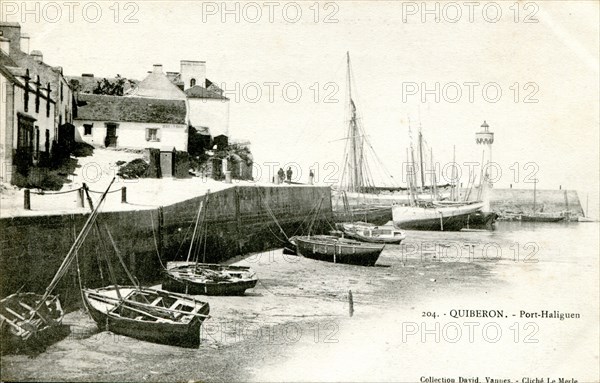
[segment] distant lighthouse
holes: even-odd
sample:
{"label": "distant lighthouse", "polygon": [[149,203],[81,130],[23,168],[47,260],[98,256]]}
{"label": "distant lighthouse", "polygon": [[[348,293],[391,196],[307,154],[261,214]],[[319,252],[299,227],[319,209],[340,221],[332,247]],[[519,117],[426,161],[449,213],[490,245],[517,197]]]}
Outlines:
{"label": "distant lighthouse", "polygon": [[488,151],[488,162],[492,162],[492,145],[494,141],[494,133],[489,130],[489,126],[485,120],[481,126],[482,130],[476,133],[476,143],[478,144],[487,145]]}
{"label": "distant lighthouse", "polygon": [[487,164],[492,162],[492,145],[494,141],[494,133],[489,130],[489,126],[485,120],[481,126],[482,130],[476,132],[476,143],[479,145],[487,145],[487,162],[484,153],[483,163],[480,165],[485,168],[485,175],[482,171],[482,176],[480,180],[478,198],[484,201],[484,211],[490,211],[489,200],[487,189],[493,186],[490,180],[489,168]]}

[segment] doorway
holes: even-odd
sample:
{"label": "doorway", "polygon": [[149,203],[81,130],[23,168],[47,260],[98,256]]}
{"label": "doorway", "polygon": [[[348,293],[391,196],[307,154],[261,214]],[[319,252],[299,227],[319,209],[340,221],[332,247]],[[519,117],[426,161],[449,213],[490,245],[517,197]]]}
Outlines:
{"label": "doorway", "polygon": [[107,122],[106,127],[105,147],[117,147],[117,131],[118,125],[113,123],[108,123]]}

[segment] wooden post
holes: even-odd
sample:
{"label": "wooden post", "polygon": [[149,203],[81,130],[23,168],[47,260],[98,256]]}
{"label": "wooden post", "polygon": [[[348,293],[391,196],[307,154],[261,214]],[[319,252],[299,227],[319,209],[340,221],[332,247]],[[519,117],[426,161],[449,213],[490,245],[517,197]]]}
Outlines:
{"label": "wooden post", "polygon": [[160,259],[163,259],[164,254],[163,243],[163,239],[164,217],[164,213],[163,208],[161,205],[158,209],[158,223],[157,234],[158,240],[157,238],[160,257]]}
{"label": "wooden post", "polygon": [[24,189],[24,209],[27,210],[31,210],[30,195],[30,189]]}
{"label": "wooden post", "polygon": [[352,292],[350,289],[348,294],[349,308],[349,316],[352,317],[354,312],[353,303],[353,297]]}
{"label": "wooden post", "polygon": [[235,212],[236,226],[237,236],[238,248],[239,254],[242,254],[242,224],[240,210],[240,200],[239,189],[236,185],[236,187],[234,187],[235,199]]}
{"label": "wooden post", "polygon": [[127,203],[127,189],[126,187],[122,187],[121,190],[121,203]]}
{"label": "wooden post", "polygon": [[83,188],[79,188],[77,191],[77,207],[85,207],[84,192]]}

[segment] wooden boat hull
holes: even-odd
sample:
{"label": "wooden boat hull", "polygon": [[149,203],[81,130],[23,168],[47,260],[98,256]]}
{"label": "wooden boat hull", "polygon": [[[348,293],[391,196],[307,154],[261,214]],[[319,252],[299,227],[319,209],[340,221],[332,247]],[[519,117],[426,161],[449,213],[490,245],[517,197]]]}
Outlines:
{"label": "wooden boat hull", "polygon": [[482,203],[467,204],[469,205],[440,207],[422,207],[400,206],[394,206],[392,210],[394,226],[398,228],[410,230],[445,231],[459,231],[467,226],[468,215],[480,211],[483,207]]}
{"label": "wooden boat hull", "polygon": [[380,244],[400,244],[405,238],[405,236],[400,238],[377,238],[366,236],[361,235],[357,233],[348,232],[344,232],[345,237],[357,240],[362,242]]}
{"label": "wooden boat hull", "polygon": [[550,223],[564,221],[565,217],[548,216],[532,215],[521,215],[521,221],[524,222],[545,222]]}
{"label": "wooden boat hull", "polygon": [[[112,299],[116,297],[114,285],[99,289],[83,289],[82,294],[89,313],[100,329],[114,332],[114,333],[150,342],[193,348],[197,348],[200,343],[200,328],[204,319],[197,316],[178,321],[172,320],[157,321],[145,320],[140,320],[136,317],[119,314],[118,301],[103,301],[101,297],[108,297]],[[141,290],[149,299],[168,298],[188,302],[192,305],[202,304],[196,313],[208,316],[209,310],[208,303],[196,302],[190,297],[183,295],[157,290],[142,288]],[[126,299],[137,293],[135,287],[119,287],[122,295]]]}
{"label": "wooden boat hull", "polygon": [[30,353],[41,352],[49,345],[67,336],[70,331],[70,327],[62,324],[64,313],[57,296],[49,296],[45,305],[41,306],[37,313],[32,317],[30,308],[36,308],[44,296],[33,293],[17,293],[0,300],[0,349],[2,354],[23,352]]}
{"label": "wooden boat hull", "polygon": [[[181,263],[172,267],[168,264],[165,272],[165,279],[162,286],[164,290],[180,293],[195,295],[244,295],[245,290],[255,287],[258,280],[250,267],[240,266],[227,266],[215,264],[199,264],[196,270],[196,263]],[[226,280],[212,280],[206,279],[202,273],[203,270],[208,270],[229,278]]]}
{"label": "wooden boat hull", "polygon": [[499,217],[497,213],[491,212],[485,212],[479,211],[468,215],[467,220],[466,228],[469,229],[495,230],[495,225],[496,221]]}
{"label": "wooden boat hull", "polygon": [[375,207],[353,207],[351,215],[342,211],[334,211],[334,221],[341,222],[352,220],[360,220],[378,225],[382,225],[392,220],[392,216],[391,207],[384,207],[379,206]]}
{"label": "wooden boat hull", "polygon": [[336,263],[365,266],[374,266],[383,250],[384,245],[361,243],[356,241],[346,240],[330,236],[315,236],[311,237],[295,237],[294,240],[299,254],[307,258]]}
{"label": "wooden boat hull", "polygon": [[379,226],[361,222],[357,223],[344,223],[336,224],[336,227],[340,230],[344,237],[368,243],[387,244],[399,244],[406,238],[405,234],[394,228],[389,226]]}

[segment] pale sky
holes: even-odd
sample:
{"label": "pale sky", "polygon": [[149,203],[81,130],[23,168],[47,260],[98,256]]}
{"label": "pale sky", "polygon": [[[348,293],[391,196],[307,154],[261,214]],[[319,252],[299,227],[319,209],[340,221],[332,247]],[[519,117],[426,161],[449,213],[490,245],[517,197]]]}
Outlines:
{"label": "pale sky", "polygon": [[[329,161],[341,165],[345,135],[345,52],[350,51],[356,84],[355,100],[369,138],[383,163],[399,180],[408,142],[408,118],[416,132],[419,121],[437,160],[444,162],[452,160],[452,147],[456,144],[457,162],[480,160],[482,148],[475,145],[474,134],[485,119],[496,134],[492,155],[503,171],[497,187],[532,188],[523,181],[528,161],[537,163],[538,188],[577,188],[583,203],[587,192],[597,204],[599,176],[599,45],[599,1],[506,2],[476,2],[470,23],[470,9],[462,3],[427,2],[429,9],[439,6],[440,22],[436,23],[430,14],[423,23],[422,2],[347,1],[329,2],[271,2],[239,3],[227,2],[231,14],[223,14],[222,2],[120,2],[117,16],[113,2],[79,2],[70,23],[68,7],[60,1],[61,14],[39,2],[39,23],[35,19],[36,6],[30,3],[31,14],[23,14],[21,2],[2,1],[2,20],[22,22],[23,31],[31,36],[31,49],[42,49],[46,63],[63,66],[66,75],[93,73],[97,76],[121,75],[141,80],[154,63],[161,63],[167,71],[179,71],[179,60],[206,60],[208,78],[225,87],[231,100],[230,136],[251,140],[256,163],[262,166],[262,177],[266,178],[265,162],[298,162],[304,170],[302,181],[306,181],[309,166],[317,163],[320,178],[334,170]],[[437,81],[440,85],[440,102],[431,93],[423,103],[420,93],[402,96],[409,83],[434,89]],[[484,99],[481,88],[488,83],[488,97],[493,98],[497,87],[503,91],[496,103]],[[477,83],[470,103],[467,83]],[[258,102],[252,102],[257,86],[263,92]],[[453,104],[456,88],[457,83],[463,97]],[[303,91],[298,102],[291,102],[298,87]],[[133,11],[135,23],[125,23],[125,17]],[[96,3],[103,13],[94,24]],[[272,96],[267,83],[278,83]],[[523,22],[530,13],[538,23]],[[493,22],[497,8],[503,12],[498,21]],[[324,103],[327,94],[339,102]],[[515,183],[515,170],[514,162],[521,168]],[[281,92],[288,83],[288,100]],[[528,95],[538,103],[524,102]],[[293,22],[299,7],[303,13]]]}

